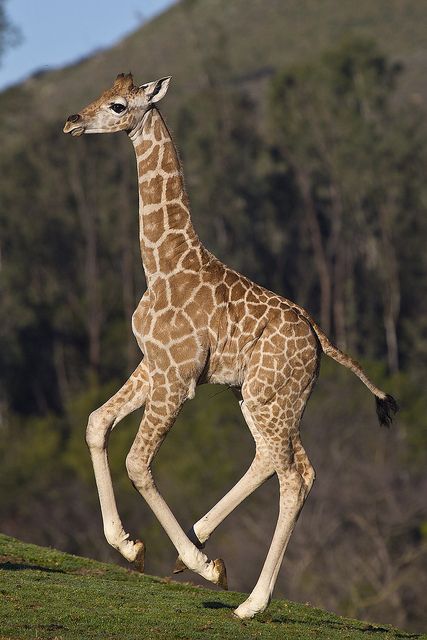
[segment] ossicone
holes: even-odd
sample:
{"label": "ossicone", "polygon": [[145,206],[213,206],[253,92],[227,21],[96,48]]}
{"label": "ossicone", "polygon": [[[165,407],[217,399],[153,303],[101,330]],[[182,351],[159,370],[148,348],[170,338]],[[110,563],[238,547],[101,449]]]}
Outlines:
{"label": "ossicone", "polygon": [[122,73],[118,74],[114,83],[114,86],[118,88],[130,90],[134,87],[133,78],[133,76],[131,72],[127,73]]}

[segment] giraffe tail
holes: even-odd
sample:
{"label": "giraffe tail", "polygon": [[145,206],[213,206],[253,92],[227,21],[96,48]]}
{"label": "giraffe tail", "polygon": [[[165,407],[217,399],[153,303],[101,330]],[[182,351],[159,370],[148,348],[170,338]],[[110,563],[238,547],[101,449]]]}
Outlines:
{"label": "giraffe tail", "polygon": [[394,398],[377,387],[368,377],[358,362],[351,358],[350,356],[334,346],[326,335],[303,308],[297,307],[303,316],[309,322],[316,334],[320,343],[323,352],[340,364],[351,370],[368,388],[374,394],[376,402],[376,409],[379,422],[381,426],[390,427],[393,419],[393,415],[399,410],[398,404]]}

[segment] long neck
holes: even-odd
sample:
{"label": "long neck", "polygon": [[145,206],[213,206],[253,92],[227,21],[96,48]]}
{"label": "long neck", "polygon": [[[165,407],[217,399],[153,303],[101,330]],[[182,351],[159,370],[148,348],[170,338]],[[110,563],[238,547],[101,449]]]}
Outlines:
{"label": "long neck", "polygon": [[192,263],[200,263],[202,247],[191,222],[187,195],[185,190],[179,158],[164,120],[157,109],[153,108],[146,113],[139,127],[130,134],[135,149],[137,164],[139,187],[139,214],[141,254],[148,286],[152,284],[158,276],[169,274]]}

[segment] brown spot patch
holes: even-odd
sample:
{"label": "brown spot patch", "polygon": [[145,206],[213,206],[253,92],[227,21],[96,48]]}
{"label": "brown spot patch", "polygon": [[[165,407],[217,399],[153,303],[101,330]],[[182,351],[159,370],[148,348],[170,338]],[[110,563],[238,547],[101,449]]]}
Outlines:
{"label": "brown spot patch", "polygon": [[167,376],[168,383],[171,385],[172,384],[177,383],[179,384],[181,382],[180,371],[177,366],[171,366],[168,371]]}
{"label": "brown spot patch", "polygon": [[143,313],[142,315],[139,311],[140,310],[136,310],[133,315],[132,318],[132,323],[134,330],[137,334],[141,334],[143,317]]}
{"label": "brown spot patch", "polygon": [[283,311],[282,316],[284,321],[292,323],[295,323],[299,321],[298,315],[296,314],[294,310],[291,309],[287,309]]}
{"label": "brown spot patch", "polygon": [[247,289],[246,294],[246,300],[249,302],[257,303],[259,301],[259,297],[255,295],[255,294],[251,289]]}
{"label": "brown spot patch", "polygon": [[237,281],[232,288],[230,298],[233,301],[238,301],[243,299],[245,294],[246,289],[243,285],[241,281]]}
{"label": "brown spot patch", "polygon": [[142,142],[136,146],[136,155],[138,156],[143,155],[150,149],[153,144],[152,140],[143,140],[143,142]]}
{"label": "brown spot patch", "polygon": [[246,307],[244,301],[241,299],[240,301],[234,302],[230,304],[230,315],[233,319],[236,324],[239,324],[242,319],[244,318],[245,314]]}
{"label": "brown spot patch", "polygon": [[189,211],[180,204],[176,203],[172,203],[167,206],[167,212],[169,224],[169,227],[175,229],[182,229],[186,226],[189,221]]}
{"label": "brown spot patch", "polygon": [[248,312],[253,316],[258,319],[264,316],[266,312],[266,308],[265,304],[256,304],[251,303],[247,304]]}
{"label": "brown spot patch", "polygon": [[202,285],[196,293],[194,297],[194,301],[197,305],[205,310],[209,315],[213,310],[215,303],[212,290],[208,285]]}
{"label": "brown spot patch", "polygon": [[224,283],[220,283],[222,284],[217,285],[215,289],[215,300],[217,304],[222,303],[227,301],[228,295],[227,297],[228,292],[227,288]]}
{"label": "brown spot patch", "polygon": [[295,337],[307,337],[309,333],[309,328],[307,324],[303,321],[301,320],[300,322],[293,327]]}
{"label": "brown spot patch", "polygon": [[170,347],[170,352],[172,357],[175,361],[178,364],[184,361],[192,359],[197,355],[197,344],[195,338],[191,336]]}
{"label": "brown spot patch", "polygon": [[205,309],[201,307],[193,301],[185,305],[184,311],[191,317],[194,324],[197,328],[207,322],[207,313]]}
{"label": "brown spot patch", "polygon": [[159,118],[157,118],[155,122],[153,130],[155,139],[159,141],[162,139],[162,124]]}
{"label": "brown spot patch", "polygon": [[146,273],[150,273],[157,270],[157,266],[155,258],[154,251],[146,247],[142,240],[141,245],[141,252],[143,261],[143,265]]}
{"label": "brown spot patch", "polygon": [[140,184],[140,191],[143,202],[146,205],[160,203],[161,199],[163,182],[163,178],[160,176],[156,176],[149,181],[145,181]]}
{"label": "brown spot patch", "polygon": [[164,225],[164,213],[162,207],[152,212],[144,215],[142,220],[143,230],[144,237],[151,242],[154,243],[158,242],[165,230]]}
{"label": "brown spot patch", "polygon": [[169,305],[167,293],[166,285],[164,285],[155,289],[155,299],[154,308],[156,311],[160,311],[164,309]]}
{"label": "brown spot patch", "polygon": [[230,287],[239,280],[239,276],[231,271],[232,270],[227,270],[225,278],[225,284],[229,286]]}
{"label": "brown spot patch", "polygon": [[153,149],[151,154],[146,158],[140,161],[138,165],[138,171],[140,176],[144,175],[150,171],[156,170],[158,166],[159,156],[159,147],[157,144]]}
{"label": "brown spot patch", "polygon": [[201,269],[201,261],[199,256],[197,252],[193,250],[189,250],[185,256],[181,263],[182,268],[188,270],[192,271],[197,272]]}
{"label": "brown spot patch", "polygon": [[163,147],[162,168],[164,171],[168,173],[173,171],[179,169],[179,165],[177,159],[176,153],[172,142],[166,142]]}
{"label": "brown spot patch", "polygon": [[153,337],[161,342],[169,341],[172,337],[171,323],[174,317],[174,311],[171,309],[167,309],[159,315],[156,319],[153,329],[152,333]]}
{"label": "brown spot patch", "polygon": [[166,200],[171,201],[169,200],[179,199],[183,191],[182,182],[180,176],[173,176],[167,180],[166,193]]}
{"label": "brown spot patch", "polygon": [[186,334],[193,333],[193,327],[189,320],[185,316],[182,312],[178,312],[175,316],[173,322],[172,330],[171,331],[173,338],[177,338],[181,337]]}
{"label": "brown spot patch", "polygon": [[156,388],[157,386],[161,386],[166,384],[166,377],[164,373],[160,372],[156,372],[152,377],[153,388]]}
{"label": "brown spot patch", "polygon": [[264,368],[270,369],[274,369],[275,365],[275,359],[272,355],[264,354],[263,353],[261,363]]}
{"label": "brown spot patch", "polygon": [[170,364],[170,358],[165,348],[161,347],[147,339],[146,342],[146,354],[149,362],[155,364],[158,368],[162,370],[166,370]]}
{"label": "brown spot patch", "polygon": [[169,232],[158,248],[159,254],[159,267],[162,272],[168,272],[175,267],[182,250],[182,246],[185,241],[185,235],[181,232]]}
{"label": "brown spot patch", "polygon": [[196,274],[186,273],[179,273],[170,277],[171,305],[177,308],[182,308],[183,304],[189,299],[191,294],[198,285],[199,283],[199,278]]}
{"label": "brown spot patch", "polygon": [[283,351],[287,345],[286,344],[286,340],[284,336],[276,333],[269,338],[270,342],[277,351]]}
{"label": "brown spot patch", "polygon": [[[167,398],[167,392],[165,386],[158,385],[153,383],[153,388],[151,394],[151,399],[155,402],[165,402]],[[151,408],[153,408],[152,405]]]}

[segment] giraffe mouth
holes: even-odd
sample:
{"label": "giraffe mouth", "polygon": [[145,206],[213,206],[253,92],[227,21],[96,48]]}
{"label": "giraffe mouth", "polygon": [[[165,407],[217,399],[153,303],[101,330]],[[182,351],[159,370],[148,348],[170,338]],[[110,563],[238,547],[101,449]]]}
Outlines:
{"label": "giraffe mouth", "polygon": [[85,127],[81,126],[80,126],[71,130],[70,132],[72,136],[81,136],[85,131]]}
{"label": "giraffe mouth", "polygon": [[74,125],[74,124],[68,121],[64,124],[63,131],[65,134],[69,133],[73,136],[78,136],[82,135],[85,131],[85,126],[78,124]]}

